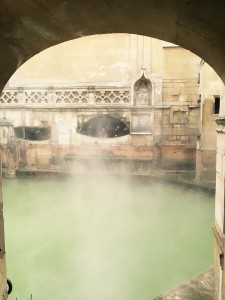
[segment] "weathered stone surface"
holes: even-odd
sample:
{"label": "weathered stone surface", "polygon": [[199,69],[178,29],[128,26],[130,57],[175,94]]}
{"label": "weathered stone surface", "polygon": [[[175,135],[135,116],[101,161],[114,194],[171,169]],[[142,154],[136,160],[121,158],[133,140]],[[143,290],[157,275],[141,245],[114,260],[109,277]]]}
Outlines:
{"label": "weathered stone surface", "polygon": [[213,269],[210,269],[210,270],[194,277],[189,281],[165,294],[154,299],[155,300],[213,300],[214,290],[214,280]]}

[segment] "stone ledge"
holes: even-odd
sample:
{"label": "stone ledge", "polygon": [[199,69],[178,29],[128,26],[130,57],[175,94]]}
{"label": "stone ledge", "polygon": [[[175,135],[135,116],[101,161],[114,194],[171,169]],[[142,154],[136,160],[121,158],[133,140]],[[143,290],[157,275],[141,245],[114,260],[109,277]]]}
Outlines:
{"label": "stone ledge", "polygon": [[220,117],[215,120],[215,121],[217,124],[218,125],[225,125],[225,116],[221,117]]}

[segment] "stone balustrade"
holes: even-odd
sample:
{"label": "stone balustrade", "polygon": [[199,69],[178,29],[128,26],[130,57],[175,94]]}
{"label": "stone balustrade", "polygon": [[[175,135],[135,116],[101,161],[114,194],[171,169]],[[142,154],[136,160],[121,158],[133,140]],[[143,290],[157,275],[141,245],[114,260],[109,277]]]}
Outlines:
{"label": "stone balustrade", "polygon": [[1,107],[4,106],[27,106],[25,107],[34,106],[64,106],[98,106],[129,106],[131,103],[131,89],[128,87],[120,88],[116,87],[104,88],[100,87],[95,89],[88,87],[84,88],[78,87],[80,88],[67,88],[61,89],[57,88],[51,89],[20,89],[22,88],[14,89],[5,89],[2,93],[0,99],[0,103]]}

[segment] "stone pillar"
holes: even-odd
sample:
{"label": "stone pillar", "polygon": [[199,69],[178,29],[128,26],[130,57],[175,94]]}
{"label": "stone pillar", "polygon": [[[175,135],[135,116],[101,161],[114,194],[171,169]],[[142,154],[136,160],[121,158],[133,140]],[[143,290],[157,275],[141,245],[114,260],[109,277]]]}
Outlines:
{"label": "stone pillar", "polygon": [[6,267],[5,248],[4,228],[3,208],[2,186],[2,170],[1,153],[0,155],[0,300],[4,300],[7,299],[7,286]]}
{"label": "stone pillar", "polygon": [[53,87],[49,87],[48,90],[47,94],[47,98],[48,104],[49,106],[57,104],[56,103],[56,98],[55,89]]}
{"label": "stone pillar", "polygon": [[18,95],[17,96],[18,100],[18,104],[21,105],[25,105],[26,104],[25,101],[24,88],[20,87],[18,89]]}
{"label": "stone pillar", "polygon": [[94,104],[95,106],[95,88],[94,86],[90,86],[89,88],[88,86],[88,104],[93,106]]}
{"label": "stone pillar", "polygon": [[215,223],[214,228],[215,242],[214,255],[215,277],[215,300],[225,300],[225,279],[224,260],[225,246],[224,239],[225,235],[224,208],[225,183],[225,117],[220,117],[216,120],[217,126],[217,150],[216,173],[216,184],[215,207]]}

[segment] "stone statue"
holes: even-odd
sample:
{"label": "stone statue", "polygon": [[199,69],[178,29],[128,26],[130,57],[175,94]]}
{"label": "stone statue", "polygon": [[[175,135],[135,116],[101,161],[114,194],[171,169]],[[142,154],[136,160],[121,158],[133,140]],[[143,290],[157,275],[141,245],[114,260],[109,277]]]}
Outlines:
{"label": "stone statue", "polygon": [[136,94],[136,103],[142,105],[147,105],[148,103],[148,89],[146,84],[145,81],[141,81],[140,86],[137,91]]}
{"label": "stone statue", "polygon": [[151,97],[151,83],[143,74],[142,77],[135,83],[134,88],[135,105],[150,105],[149,101]]}

